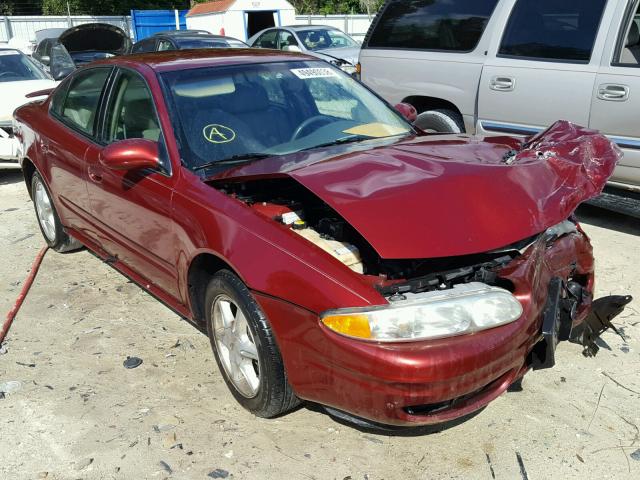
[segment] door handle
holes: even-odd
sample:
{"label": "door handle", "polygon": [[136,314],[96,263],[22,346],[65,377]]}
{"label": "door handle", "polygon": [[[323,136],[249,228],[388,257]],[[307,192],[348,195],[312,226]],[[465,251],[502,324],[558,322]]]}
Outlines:
{"label": "door handle", "polygon": [[515,79],[511,77],[500,76],[496,76],[491,79],[490,83],[490,87],[492,90],[506,92],[515,90]]}
{"label": "door handle", "polygon": [[630,90],[628,86],[616,84],[603,84],[598,87],[598,98],[602,100],[609,101],[616,101],[620,102],[625,101],[629,98]]}
{"label": "door handle", "polygon": [[46,155],[50,153],[50,150],[47,144],[45,143],[41,143],[41,147],[40,148],[42,153]]}

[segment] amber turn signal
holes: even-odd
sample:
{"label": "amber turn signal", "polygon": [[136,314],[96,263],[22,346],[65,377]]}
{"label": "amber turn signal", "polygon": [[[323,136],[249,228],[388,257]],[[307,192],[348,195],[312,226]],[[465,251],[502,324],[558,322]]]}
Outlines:
{"label": "amber turn signal", "polygon": [[335,332],[345,335],[358,338],[371,339],[371,330],[368,315],[362,314],[343,314],[341,315],[328,315],[322,319],[323,324]]}

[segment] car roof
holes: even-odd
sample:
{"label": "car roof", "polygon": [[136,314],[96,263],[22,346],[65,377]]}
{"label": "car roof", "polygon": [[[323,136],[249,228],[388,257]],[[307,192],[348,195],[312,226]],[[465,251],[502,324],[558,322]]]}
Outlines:
{"label": "car roof", "polygon": [[325,29],[330,30],[340,30],[337,28],[332,26],[324,25],[289,25],[291,26],[277,27],[273,28],[282,28],[296,31],[315,30]]}
{"label": "car roof", "polygon": [[195,35],[212,35],[211,33],[205,30],[191,29],[185,30],[166,30],[154,33],[152,36],[159,36],[163,35],[170,36],[181,36],[186,35],[184,36]]}
{"label": "car roof", "polygon": [[0,46],[0,51],[11,51],[17,54],[26,55],[22,51],[16,48],[12,47],[4,47]]}
{"label": "car roof", "polygon": [[133,67],[146,66],[158,72],[199,68],[207,67],[278,62],[309,61],[318,61],[317,57],[299,53],[264,49],[236,48],[234,49],[208,49],[186,50],[173,50],[143,53],[112,57],[112,58],[91,63],[91,65],[119,65]]}

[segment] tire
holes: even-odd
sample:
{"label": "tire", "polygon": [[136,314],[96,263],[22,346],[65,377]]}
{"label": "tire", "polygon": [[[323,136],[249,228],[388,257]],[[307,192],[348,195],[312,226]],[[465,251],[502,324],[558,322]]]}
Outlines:
{"label": "tire", "polygon": [[427,132],[442,133],[464,133],[465,131],[464,123],[461,115],[454,111],[446,109],[437,109],[435,110],[429,110],[420,114],[414,123],[415,126]]}
{"label": "tire", "polygon": [[239,278],[228,270],[221,270],[212,277],[206,289],[204,305],[207,325],[207,330],[216,361],[227,386],[235,398],[243,407],[259,417],[270,418],[286,413],[296,407],[300,402],[288,382],[280,352],[273,333],[266,317],[248,289]]}
{"label": "tire", "polygon": [[61,223],[50,194],[42,178],[38,172],[34,172],[31,182],[31,192],[39,227],[45,240],[49,247],[56,251],[61,253],[76,250],[84,247],[79,241],[67,235]]}

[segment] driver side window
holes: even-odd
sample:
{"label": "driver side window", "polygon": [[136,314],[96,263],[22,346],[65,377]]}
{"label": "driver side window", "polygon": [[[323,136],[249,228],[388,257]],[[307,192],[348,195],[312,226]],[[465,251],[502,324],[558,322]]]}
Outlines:
{"label": "driver side window", "polygon": [[153,98],[145,80],[137,74],[132,72],[123,70],[119,74],[113,89],[107,112],[105,127],[105,143],[111,143],[128,139],[145,139],[158,142],[161,155],[160,160],[165,170],[169,171],[169,162]]}

